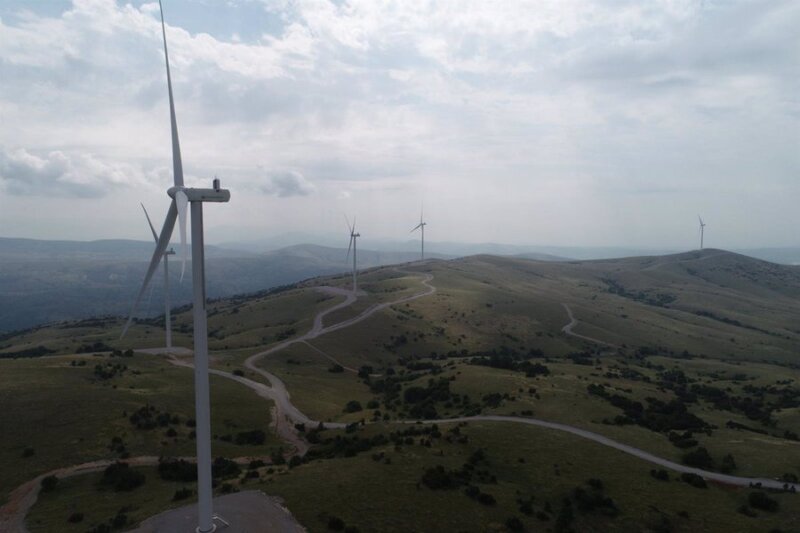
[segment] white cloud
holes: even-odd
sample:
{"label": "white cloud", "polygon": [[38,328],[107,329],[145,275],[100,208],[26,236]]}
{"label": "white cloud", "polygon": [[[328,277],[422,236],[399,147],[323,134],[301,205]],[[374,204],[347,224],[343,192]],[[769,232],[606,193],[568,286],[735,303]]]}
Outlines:
{"label": "white cloud", "polygon": [[148,178],[141,170],[133,166],[102,161],[91,154],[69,153],[54,151],[37,156],[23,148],[9,149],[0,146],[0,183],[10,194],[24,196],[67,197],[103,197],[112,189],[136,185],[147,186]]}
{"label": "white cloud", "polygon": [[[757,190],[791,187],[800,167],[796,147],[800,138],[795,28],[800,24],[800,6],[795,2],[699,2],[688,0],[597,2],[590,0],[497,2],[451,0],[429,3],[362,0],[263,0],[268,25],[233,16],[239,27],[224,26],[224,21],[169,1],[165,7],[181,143],[187,174],[206,177],[219,171],[239,203],[251,202],[246,216],[267,216],[236,188],[265,191],[275,203],[288,196],[302,196],[302,207],[292,212],[312,229],[323,201],[348,202],[348,209],[375,210],[375,231],[391,232],[392,226],[381,222],[376,202],[417,205],[423,195],[437,193],[453,219],[451,240],[471,237],[464,229],[477,211],[509,218],[502,239],[553,242],[570,236],[530,220],[559,205],[604,205],[595,214],[617,224],[605,211],[626,211],[654,190],[675,190],[668,203],[696,206],[722,187],[758,202],[764,212],[774,209]],[[99,195],[120,192],[130,183],[168,187],[170,162],[167,104],[157,5],[107,0],[77,0],[61,15],[39,14],[35,4],[20,1],[17,13],[0,19],[0,112],[3,118],[0,146],[26,147],[4,150],[4,167],[31,178],[28,182],[3,175],[2,186],[18,194]],[[674,219],[668,205],[652,207],[646,223],[670,228]],[[582,237],[593,242],[608,238],[594,219]],[[254,169],[294,169],[264,177]],[[233,14],[253,3],[229,2]],[[727,216],[737,217],[741,204],[733,201]],[[258,220],[275,228],[280,218]],[[625,223],[612,234],[625,239]]]}
{"label": "white cloud", "polygon": [[286,171],[269,174],[260,188],[265,194],[272,195],[283,198],[297,196],[307,196],[315,191],[314,185],[305,178],[301,173],[294,171]]}

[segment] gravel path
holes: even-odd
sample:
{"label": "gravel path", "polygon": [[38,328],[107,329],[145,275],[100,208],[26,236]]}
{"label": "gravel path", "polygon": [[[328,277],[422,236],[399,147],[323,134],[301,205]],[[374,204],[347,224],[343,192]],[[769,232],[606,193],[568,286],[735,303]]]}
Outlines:
{"label": "gravel path", "polygon": [[565,309],[568,315],[570,322],[562,328],[562,332],[568,335],[595,343],[610,347],[615,348],[616,346],[592,337],[582,335],[573,332],[573,328],[578,325],[579,321],[574,316],[571,309],[568,304],[562,302],[562,305]]}

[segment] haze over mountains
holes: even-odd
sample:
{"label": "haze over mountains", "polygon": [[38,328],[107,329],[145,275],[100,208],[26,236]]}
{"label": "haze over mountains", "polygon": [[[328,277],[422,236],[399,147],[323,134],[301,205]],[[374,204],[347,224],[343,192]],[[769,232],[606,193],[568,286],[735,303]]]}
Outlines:
{"label": "haze over mountains", "polygon": [[[122,315],[128,312],[129,306],[142,279],[153,244],[147,241],[120,240],[80,241],[54,241],[0,238],[0,333],[51,322],[106,315]],[[254,241],[206,246],[208,290],[209,297],[216,298],[263,290],[313,277],[347,272],[351,267],[345,260],[347,252],[344,248],[305,244],[300,244],[271,249],[278,241]],[[525,246],[490,243],[480,244],[435,242],[428,244],[427,258],[449,259],[476,254],[506,255],[543,261],[604,259],[613,257],[659,255],[664,250]],[[414,261],[419,258],[418,242],[376,241],[364,241],[359,247],[359,269]],[[173,306],[181,306],[190,302],[190,283],[179,284],[180,264],[178,255],[173,257],[171,273]],[[800,249],[776,249],[748,250],[746,255],[786,263],[800,263]],[[142,317],[161,314],[163,277],[157,275],[152,293],[141,311]],[[186,280],[191,272],[191,261],[187,261]]]}

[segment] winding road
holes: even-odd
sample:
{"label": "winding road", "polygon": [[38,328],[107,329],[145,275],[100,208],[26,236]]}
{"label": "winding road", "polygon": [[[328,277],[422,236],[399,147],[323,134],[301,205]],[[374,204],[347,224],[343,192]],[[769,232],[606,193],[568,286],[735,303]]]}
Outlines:
{"label": "winding road", "polygon": [[[373,305],[354,317],[325,327],[323,320],[326,315],[355,303],[357,296],[352,292],[338,287],[317,287],[321,291],[332,296],[344,296],[344,300],[316,315],[311,329],[301,336],[287,340],[246,359],[244,367],[266,378],[272,386],[244,377],[214,369],[209,370],[212,374],[236,381],[254,391],[260,396],[275,403],[274,420],[278,434],[293,446],[298,454],[305,454],[309,445],[295,432],[294,423],[300,423],[315,426],[321,423],[308,417],[292,404],[290,395],[284,383],[275,375],[257,366],[259,360],[297,343],[304,343],[325,334],[358,324],[383,309],[431,295],[436,292],[432,274],[424,273],[421,282],[426,290],[392,301]],[[496,415],[478,415],[474,416],[423,421],[411,420],[390,422],[401,424],[437,424],[468,422],[496,422],[525,424],[568,433],[614,449],[667,469],[682,473],[695,474],[709,480],[729,485],[746,487],[753,486],[781,490],[789,489],[800,490],[800,484],[783,482],[774,479],[733,476],[694,468],[659,457],[641,449],[621,443],[597,433],[569,425],[527,417]],[[0,510],[0,531],[25,531],[24,518],[37,499],[42,478],[51,475],[67,477],[101,470],[114,461],[106,460],[91,462],[59,469],[40,475],[17,488],[9,496],[9,500]],[[572,328],[578,323],[567,304],[562,303],[571,321],[561,329],[568,335],[608,346],[613,346],[597,339],[573,333]],[[125,460],[131,464],[143,466],[157,464],[158,457],[143,456]],[[193,368],[192,363],[169,354],[168,361],[177,366]],[[325,422],[324,426],[328,428],[343,428],[346,424]],[[163,353],[163,350],[139,350],[150,353]],[[413,274],[419,273],[395,269],[399,272]],[[237,458],[239,462],[252,458]]]}
{"label": "winding road", "polygon": [[567,303],[562,303],[562,305],[566,311],[570,320],[569,323],[562,327],[562,332],[570,336],[602,345],[613,348],[617,346],[592,337],[582,335],[573,332],[573,328],[578,325],[579,321],[574,316],[571,309]]}

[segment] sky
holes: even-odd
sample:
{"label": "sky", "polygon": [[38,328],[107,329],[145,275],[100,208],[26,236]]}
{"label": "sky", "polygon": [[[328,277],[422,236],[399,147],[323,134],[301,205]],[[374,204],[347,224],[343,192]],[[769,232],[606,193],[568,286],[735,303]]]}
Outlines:
{"label": "sky", "polygon": [[[344,216],[356,217],[359,233],[372,239],[407,240],[424,206],[427,240],[573,246],[698,247],[698,213],[706,220],[706,246],[729,248],[800,245],[800,1],[568,0],[507,1],[255,0],[163,0],[186,185],[207,187],[216,174],[231,192],[231,203],[206,205],[205,223],[208,242],[255,239],[288,233],[342,235],[343,247],[348,239]],[[0,236],[51,239],[151,238],[138,202],[144,202],[154,219],[164,218],[172,176],[168,100],[157,2],[101,0],[0,1]]]}

